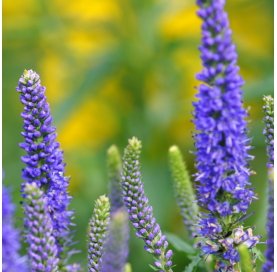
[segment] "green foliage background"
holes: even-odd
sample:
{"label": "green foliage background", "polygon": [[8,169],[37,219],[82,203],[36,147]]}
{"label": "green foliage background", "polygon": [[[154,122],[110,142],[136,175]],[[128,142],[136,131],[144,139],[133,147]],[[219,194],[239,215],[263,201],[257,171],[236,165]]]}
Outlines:
{"label": "green foliage background", "polygon": [[[75,196],[70,207],[76,210],[75,221],[77,228],[76,239],[80,241],[76,247],[83,252],[73,257],[71,261],[80,261],[86,268],[86,234],[87,224],[92,212],[95,199],[107,192],[106,150],[113,143],[118,145],[122,154],[128,138],[135,136],[142,140],[143,148],[141,159],[146,192],[162,230],[175,233],[187,241],[188,237],[175,203],[168,163],[168,148],[174,144],[179,145],[187,162],[190,173],[195,173],[194,156],[188,152],[194,149],[191,132],[194,128],[191,122],[192,101],[196,92],[194,87],[199,84],[194,78],[195,73],[200,71],[201,64],[197,47],[200,42],[200,20],[195,16],[196,7],[193,0],[152,1],[148,0],[39,0],[11,1],[3,0],[3,7],[3,166],[5,173],[4,185],[13,185],[13,200],[18,204],[16,225],[22,227],[19,190],[23,165],[20,159],[26,152],[17,146],[24,139],[20,134],[23,124],[20,114],[23,109],[15,88],[24,68],[34,70],[41,75],[42,83],[46,87],[54,121],[65,157],[67,174],[71,176],[70,192]],[[255,233],[263,235],[262,241],[266,239],[265,227],[267,204],[266,186],[267,182],[266,161],[267,161],[263,130],[262,98],[264,94],[273,94],[273,0],[228,0],[226,7],[230,18],[234,41],[237,46],[242,75],[246,81],[244,97],[244,107],[251,106],[251,130],[252,144],[255,148],[251,153],[257,157],[251,164],[257,174],[250,179],[261,199],[251,204],[250,211],[257,212],[245,222],[250,226],[257,224]],[[143,242],[138,240],[132,229],[131,233],[129,261],[135,272],[151,270],[148,264],[153,262],[152,257],[143,250]],[[183,271],[189,260],[176,250],[173,261],[177,265],[173,271]],[[258,246],[263,251],[265,246]]]}

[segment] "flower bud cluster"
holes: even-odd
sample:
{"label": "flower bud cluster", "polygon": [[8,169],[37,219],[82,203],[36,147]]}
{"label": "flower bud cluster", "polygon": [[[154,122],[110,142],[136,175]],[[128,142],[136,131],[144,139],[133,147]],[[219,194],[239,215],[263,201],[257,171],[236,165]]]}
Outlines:
{"label": "flower bud cluster", "polygon": [[50,215],[48,211],[47,203],[47,199],[39,188],[35,182],[30,184],[26,184],[24,191],[26,195],[25,212],[26,217],[25,220],[24,225],[27,229],[26,241],[29,243],[28,254],[29,255],[31,271],[43,271],[48,272],[57,271],[57,267],[59,260],[57,257],[58,249],[55,243],[55,239],[53,235],[53,230],[54,232]]}
{"label": "flower bud cluster", "polygon": [[181,152],[177,146],[172,146],[169,150],[169,157],[171,170],[174,182],[174,190],[177,201],[177,204],[181,212],[182,219],[184,224],[189,231],[191,238],[195,236],[198,230],[198,226],[196,224],[197,215],[198,211],[198,207],[195,201],[195,193],[192,187],[189,174],[186,168],[185,162],[183,161]]}
{"label": "flower bud cluster", "polygon": [[[198,192],[197,196],[199,205],[208,211],[208,214],[200,213],[198,221],[199,229],[199,236],[207,238],[206,244],[201,249],[207,255],[212,254],[227,263],[219,266],[227,266],[230,271],[236,269],[235,265],[239,260],[238,247],[240,243],[247,243],[249,249],[258,243],[260,236],[253,236],[249,228],[244,232],[241,228],[241,222],[247,218],[246,212],[253,199],[257,199],[252,188],[247,188],[249,181],[249,175],[253,173],[249,168],[248,161],[255,158],[248,154],[250,140],[247,136],[247,121],[244,120],[248,115],[242,104],[242,86],[245,82],[238,73],[239,69],[237,65],[237,54],[231,37],[232,32],[229,26],[228,14],[224,10],[225,0],[197,0],[197,5],[201,8],[196,12],[202,20],[202,44],[199,48],[203,66],[202,72],[196,75],[197,79],[206,83],[199,86],[199,92],[196,96],[199,100],[193,103],[195,109],[193,121],[198,132],[194,134],[196,151],[196,165],[198,172],[195,180]],[[239,232],[242,239],[235,239]]]}
{"label": "flower bud cluster", "polygon": [[108,227],[110,219],[110,205],[109,198],[104,195],[99,197],[96,201],[94,211],[91,219],[89,223],[90,231],[88,238],[88,272],[96,272],[101,271],[102,261],[106,240],[108,233]]}
{"label": "flower bud cluster", "polygon": [[121,177],[124,203],[129,214],[129,217],[137,231],[136,235],[145,241],[146,245],[144,248],[149,253],[155,256],[158,260],[154,262],[155,265],[160,271],[171,272],[172,263],[171,258],[173,254],[172,250],[165,251],[169,243],[166,240],[166,236],[162,235],[160,227],[156,222],[156,220],[153,216],[153,208],[148,205],[148,199],[144,194],[143,185],[141,179],[141,174],[139,170],[139,156],[141,149],[141,142],[137,138],[133,137],[129,142],[128,146],[124,149],[123,164],[123,171]]}
{"label": "flower bud cluster", "polygon": [[73,225],[71,222],[71,218],[74,212],[67,209],[72,197],[68,193],[67,189],[69,185],[69,178],[64,176],[64,172],[65,163],[63,163],[63,151],[59,149],[60,143],[54,140],[57,138],[56,128],[52,126],[52,117],[50,113],[49,104],[45,95],[46,88],[41,86],[40,76],[35,72],[31,70],[25,70],[19,81],[19,85],[15,88],[20,94],[20,100],[24,106],[24,110],[21,114],[24,123],[23,127],[25,131],[20,134],[25,138],[25,143],[20,143],[19,146],[24,149],[29,154],[21,158],[23,162],[28,164],[22,172],[22,178],[27,181],[22,184],[23,197],[25,197],[24,188],[27,183],[35,182],[43,191],[48,200],[48,205],[53,224],[55,230],[54,234],[58,248],[58,251],[61,261],[67,259],[71,254],[77,252],[73,250],[70,252],[69,247],[72,237],[70,237],[69,225]]}
{"label": "flower bud cluster", "polygon": [[12,202],[11,198],[10,189],[2,185],[2,272],[18,271],[23,272],[27,271],[25,261],[25,257],[20,257],[19,253],[20,247],[20,235],[19,230],[14,228],[14,218],[15,206]]}

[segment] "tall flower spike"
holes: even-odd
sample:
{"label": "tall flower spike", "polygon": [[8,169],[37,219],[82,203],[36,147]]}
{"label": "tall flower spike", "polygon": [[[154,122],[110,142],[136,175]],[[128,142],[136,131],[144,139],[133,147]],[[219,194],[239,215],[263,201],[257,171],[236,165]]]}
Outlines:
{"label": "tall flower spike", "polygon": [[24,191],[26,195],[25,211],[26,217],[24,225],[27,229],[26,241],[29,243],[28,253],[30,261],[30,267],[32,272],[41,271],[50,272],[54,271],[58,271],[57,267],[59,260],[57,257],[58,249],[55,243],[55,239],[53,235],[53,231],[54,231],[50,215],[48,211],[47,204],[47,199],[39,188],[35,182],[30,184],[26,184]]}
{"label": "tall flower spike", "polygon": [[267,163],[269,170],[268,190],[269,196],[268,218],[267,221],[267,233],[268,237],[267,242],[267,249],[265,252],[266,262],[263,266],[261,270],[265,272],[274,271],[274,169],[273,171],[274,163],[274,99],[270,96],[265,96],[264,99],[265,103],[264,110],[265,115],[264,120],[266,127],[263,132],[266,137],[267,149],[267,154],[269,158],[269,163]]}
{"label": "tall flower spike", "polygon": [[265,104],[263,107],[264,115],[265,113],[264,122],[266,125],[265,129],[264,129],[263,133],[266,137],[265,141],[267,145],[267,154],[269,159],[269,163],[267,164],[268,168],[273,168],[274,166],[274,99],[270,96],[265,96],[263,100],[264,100]]}
{"label": "tall flower spike", "polygon": [[2,272],[12,272],[19,271],[23,272],[27,271],[26,262],[25,257],[20,257],[19,253],[20,247],[20,235],[19,230],[14,228],[13,222],[13,218],[15,210],[15,206],[12,202],[10,192],[10,188],[6,188],[3,184],[2,187]]}
{"label": "tall flower spike", "polygon": [[102,267],[101,272],[123,272],[125,267],[128,254],[129,226],[128,214],[126,212],[125,207],[118,209],[111,215],[111,221],[108,228],[109,232],[107,240],[105,252],[103,256],[103,263]]}
{"label": "tall flower spike", "polygon": [[153,208],[148,205],[148,199],[144,194],[143,185],[141,179],[141,174],[139,170],[140,166],[138,161],[141,150],[141,142],[137,138],[133,137],[129,142],[128,146],[124,149],[123,164],[123,171],[121,177],[124,199],[124,203],[129,214],[129,217],[137,231],[136,235],[146,242],[145,250],[156,258],[155,265],[160,271],[171,272],[172,264],[171,258],[173,254],[172,250],[165,251],[169,243],[166,240],[166,236],[162,235],[159,225],[157,224],[152,212]]}
{"label": "tall flower spike", "polygon": [[24,122],[23,127],[25,131],[20,134],[25,138],[25,142],[18,145],[25,150],[29,154],[22,157],[22,161],[28,165],[22,170],[22,178],[26,180],[22,185],[23,198],[27,196],[24,193],[24,189],[27,183],[35,182],[43,191],[48,200],[48,206],[53,224],[56,243],[60,260],[59,266],[59,270],[71,271],[77,269],[76,265],[66,265],[67,259],[74,253],[78,253],[73,249],[69,249],[72,244],[72,232],[69,231],[69,225],[73,225],[71,219],[74,212],[67,209],[72,197],[68,193],[67,189],[69,185],[69,178],[64,176],[64,172],[65,163],[63,163],[63,151],[59,149],[60,143],[54,140],[57,138],[56,128],[52,126],[52,117],[50,114],[49,104],[45,95],[46,88],[41,86],[39,75],[31,70],[25,70],[19,81],[19,86],[15,88],[20,94],[20,101],[25,105],[24,110],[21,114]]}
{"label": "tall flower spike", "polygon": [[108,227],[110,219],[110,215],[109,211],[110,209],[110,205],[109,198],[104,195],[96,199],[94,211],[91,219],[89,223],[90,231],[88,238],[88,272],[96,272],[101,271],[102,259],[103,254],[106,240],[108,232]]}
{"label": "tall flower spike", "polygon": [[124,203],[122,197],[121,181],[122,163],[122,159],[118,150],[117,146],[113,145],[108,149],[107,154],[107,164],[109,180],[109,189],[110,193],[109,195],[111,206],[111,213],[112,213],[118,209],[124,207]]}
{"label": "tall flower spike", "polygon": [[172,146],[169,150],[169,154],[170,166],[173,178],[174,183],[174,190],[177,201],[177,204],[181,212],[182,219],[184,224],[189,231],[191,238],[195,236],[199,226],[196,226],[196,222],[198,210],[198,206],[194,203],[195,201],[195,194],[191,183],[189,174],[187,170],[185,162],[183,160],[181,152],[177,146]]}
{"label": "tall flower spike", "polygon": [[103,262],[101,272],[122,272],[126,263],[129,252],[128,246],[129,236],[129,223],[128,214],[123,202],[121,184],[122,160],[118,149],[114,144],[107,150],[107,161],[109,180],[109,188],[110,190],[109,197],[111,205],[111,222],[109,225],[109,233],[107,238],[106,247],[105,253],[103,257]]}
{"label": "tall flower spike", "polygon": [[198,172],[195,179],[198,189],[197,197],[199,205],[206,209],[208,213],[201,213],[198,222],[199,228],[198,235],[208,239],[202,249],[205,255],[213,254],[218,258],[221,264],[231,271],[234,269],[238,270],[239,254],[237,249],[240,243],[244,243],[250,248],[258,243],[260,236],[253,236],[251,227],[245,231],[241,226],[243,220],[249,217],[246,213],[250,203],[256,198],[252,188],[247,188],[249,177],[252,172],[249,170],[248,161],[255,157],[248,155],[250,139],[247,138],[247,121],[244,120],[248,115],[242,104],[242,92],[241,88],[244,83],[242,77],[238,74],[239,68],[236,64],[237,60],[237,54],[231,38],[232,31],[229,27],[228,15],[224,10],[225,0],[197,0],[197,5],[201,8],[196,12],[203,21],[202,26],[202,44],[199,48],[203,66],[202,72],[196,75],[197,79],[205,83],[199,85],[197,97],[199,102],[193,102],[195,109],[193,121],[198,132],[194,134],[196,151],[196,165]]}

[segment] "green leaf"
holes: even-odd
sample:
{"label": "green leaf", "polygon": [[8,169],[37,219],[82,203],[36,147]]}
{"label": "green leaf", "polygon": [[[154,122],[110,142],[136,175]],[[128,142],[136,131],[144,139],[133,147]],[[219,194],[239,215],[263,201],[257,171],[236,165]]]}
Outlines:
{"label": "green leaf", "polygon": [[149,265],[154,271],[158,271],[159,269],[149,264]]}
{"label": "green leaf", "polygon": [[262,252],[256,247],[256,246],[252,248],[252,252],[257,254],[255,255],[258,256],[258,260],[259,259],[261,263],[265,263],[266,261]]}
{"label": "green leaf", "polygon": [[200,256],[198,255],[193,258],[191,263],[185,268],[184,272],[195,272],[197,267],[199,263],[202,258],[198,257]]}
{"label": "green leaf", "polygon": [[178,250],[179,251],[184,252],[188,254],[195,254],[196,252],[196,250],[190,245],[174,234],[168,232],[164,234],[166,235],[168,241],[174,246],[174,248]]}

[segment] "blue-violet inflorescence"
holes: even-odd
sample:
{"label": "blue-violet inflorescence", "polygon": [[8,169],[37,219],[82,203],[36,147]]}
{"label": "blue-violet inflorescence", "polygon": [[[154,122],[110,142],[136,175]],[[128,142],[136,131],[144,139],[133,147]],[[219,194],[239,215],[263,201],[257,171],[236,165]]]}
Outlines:
{"label": "blue-violet inflorescence", "polygon": [[111,214],[111,220],[108,227],[108,231],[109,231],[107,239],[105,252],[103,256],[103,262],[101,272],[123,272],[129,252],[128,248],[129,234],[129,221],[128,214],[126,211],[125,207],[118,209]]}
{"label": "blue-violet inflorescence", "polygon": [[60,259],[59,269],[62,271],[70,271],[78,268],[76,266],[66,265],[68,258],[74,253],[79,252],[69,248],[73,245],[72,236],[68,226],[73,225],[71,219],[74,212],[67,209],[72,197],[68,193],[67,189],[69,185],[69,178],[64,176],[64,171],[65,163],[63,163],[63,152],[60,148],[60,143],[54,140],[57,138],[56,128],[52,126],[52,117],[50,113],[49,104],[45,95],[46,88],[41,86],[40,76],[35,72],[31,70],[25,70],[19,81],[18,87],[15,88],[20,94],[20,98],[25,110],[21,113],[24,123],[23,127],[24,131],[20,134],[25,138],[25,142],[18,145],[25,150],[29,154],[21,158],[26,165],[22,172],[22,177],[25,181],[22,186],[23,197],[26,197],[24,193],[24,189],[27,183],[35,182],[43,191],[48,200],[48,206],[54,229],[54,233],[56,244],[58,248],[58,255]]}
{"label": "blue-violet inflorescence", "polygon": [[227,269],[231,271],[238,270],[239,260],[238,245],[243,243],[250,249],[259,242],[260,235],[254,237],[252,232],[253,228],[244,229],[241,222],[251,215],[246,214],[249,205],[256,197],[250,185],[249,177],[252,172],[249,168],[248,161],[255,158],[247,153],[251,148],[247,135],[248,131],[246,118],[248,114],[242,104],[242,88],[244,81],[238,73],[239,68],[236,64],[238,56],[231,38],[232,32],[229,26],[228,14],[224,11],[225,0],[197,0],[197,5],[201,8],[196,12],[202,20],[202,43],[199,47],[203,68],[202,72],[196,75],[196,78],[204,83],[199,85],[197,97],[199,101],[193,103],[195,109],[193,121],[198,132],[194,134],[196,151],[197,172],[195,181],[198,189],[197,195],[198,205],[205,209],[208,213],[199,213],[198,225],[199,227],[198,236],[206,238],[205,244],[201,246],[206,258],[212,253],[217,260],[216,269],[220,271]]}
{"label": "blue-violet inflorescence", "polygon": [[28,253],[30,264],[31,271],[34,272],[44,271],[47,272],[58,271],[58,266],[59,259],[57,258],[58,250],[53,234],[54,228],[53,230],[52,220],[49,213],[47,203],[47,199],[39,188],[35,182],[30,184],[26,184],[24,191],[25,195],[26,193],[25,214],[26,216],[24,225],[27,230],[26,240],[29,244]]}
{"label": "blue-violet inflorescence", "polygon": [[109,198],[111,205],[110,209],[111,215],[111,220],[109,226],[109,231],[106,244],[106,248],[105,253],[103,257],[103,261],[102,268],[101,272],[120,272],[124,271],[124,270],[129,252],[128,244],[129,240],[129,221],[128,214],[123,202],[122,193],[121,182],[122,162],[122,158],[116,145],[112,145],[107,152],[107,164],[109,180]]}
{"label": "blue-violet inflorescence", "polygon": [[267,237],[268,235],[267,244],[267,249],[265,252],[266,262],[261,269],[265,272],[274,272],[274,169],[273,171],[274,165],[274,99],[270,96],[265,96],[264,99],[265,104],[263,108],[265,116],[264,119],[266,126],[263,133],[266,137],[267,150],[267,154],[269,159],[267,165],[269,169],[268,192],[269,196],[268,200],[269,202],[268,212],[267,227]]}
{"label": "blue-violet inflorescence", "polygon": [[27,271],[26,261],[26,257],[20,257],[19,253],[20,247],[20,233],[19,229],[14,228],[14,218],[15,206],[12,202],[11,195],[11,189],[6,187],[2,184],[2,272],[15,272],[19,271],[23,272]]}
{"label": "blue-violet inflorescence", "polygon": [[160,227],[156,222],[156,220],[153,216],[153,208],[148,205],[148,199],[144,194],[143,185],[141,179],[141,174],[139,170],[140,167],[139,162],[139,155],[141,151],[141,143],[137,138],[133,137],[129,142],[128,146],[124,149],[123,164],[123,171],[121,177],[124,199],[124,203],[129,214],[129,217],[137,231],[136,235],[145,241],[146,246],[144,247],[146,251],[154,256],[156,260],[154,263],[160,272],[172,272],[172,263],[171,258],[173,254],[172,250],[165,251],[169,243],[166,240],[166,236],[162,235]]}
{"label": "blue-violet inflorescence", "polygon": [[107,167],[109,179],[109,197],[111,205],[111,214],[118,209],[120,209],[125,206],[123,200],[122,195],[121,180],[122,164],[122,158],[116,145],[112,145],[107,151]]}

